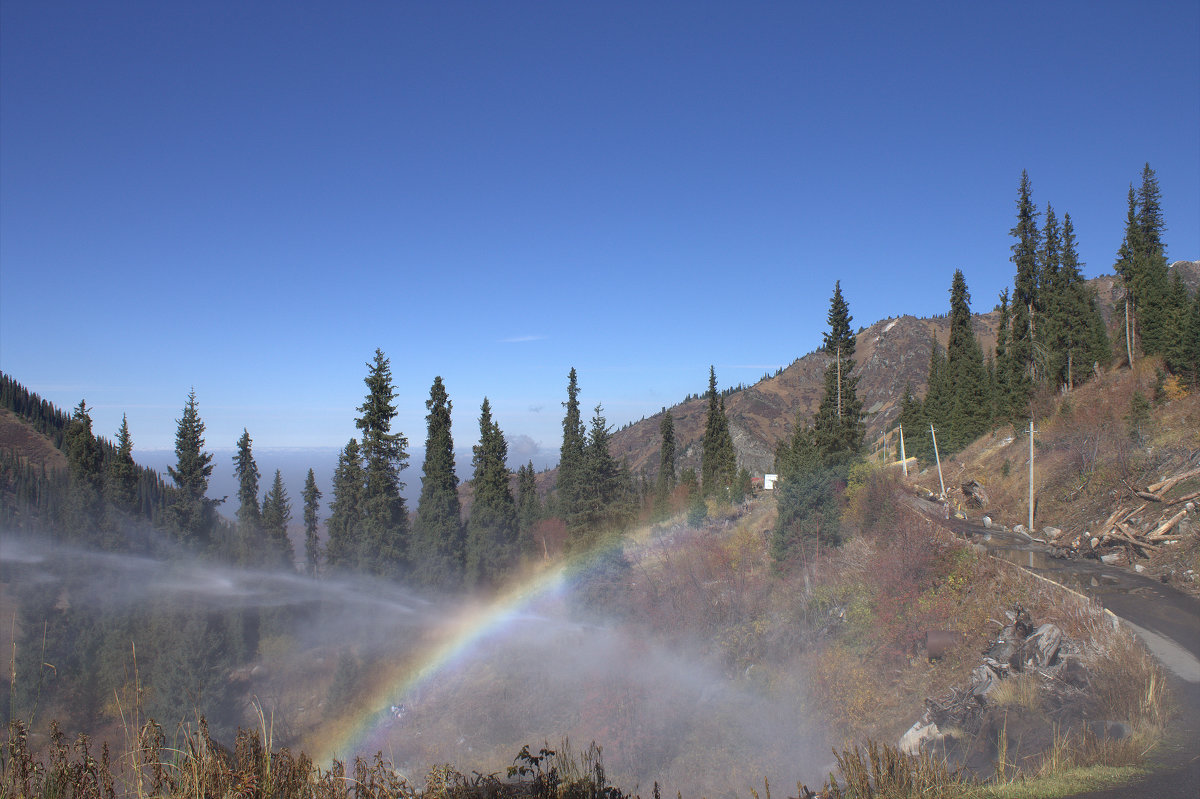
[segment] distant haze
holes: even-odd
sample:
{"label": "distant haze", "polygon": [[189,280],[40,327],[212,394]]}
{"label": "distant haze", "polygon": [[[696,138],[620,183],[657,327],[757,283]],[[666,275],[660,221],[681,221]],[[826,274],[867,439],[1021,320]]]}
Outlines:
{"label": "distant haze", "polygon": [[[303,504],[302,494],[308,470],[312,469],[321,494],[322,518],[327,517],[333,476],[341,449],[333,447],[268,447],[252,451],[260,473],[260,497],[270,489],[275,470],[280,470],[292,505],[293,527],[301,521]],[[219,510],[224,517],[233,519],[237,505],[237,482],[234,475],[233,458],[235,450],[231,448],[208,448],[213,455],[214,468],[209,484],[208,497],[216,499],[227,498]],[[559,450],[541,447],[528,436],[518,435],[509,438],[509,466],[512,471],[532,461],[536,470],[540,471],[557,465]],[[405,485],[403,493],[411,511],[415,511],[420,492],[424,449],[410,449],[408,467],[400,473]],[[154,469],[170,484],[167,468],[177,463],[174,450],[134,450],[135,459],[140,465]],[[463,483],[472,477],[472,453],[469,446],[456,448],[456,473]]]}

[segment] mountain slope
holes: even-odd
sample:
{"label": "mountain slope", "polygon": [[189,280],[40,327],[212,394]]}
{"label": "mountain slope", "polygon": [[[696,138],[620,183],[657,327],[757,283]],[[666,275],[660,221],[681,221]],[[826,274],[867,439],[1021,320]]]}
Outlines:
{"label": "mountain slope", "polygon": [[[869,448],[878,448],[881,435],[893,425],[906,384],[911,383],[915,394],[924,395],[933,338],[945,349],[949,333],[949,318],[944,316],[921,319],[908,315],[878,321],[856,335],[858,395],[866,415],[866,441]],[[823,391],[823,373],[831,358],[822,352],[810,352],[777,374],[724,398],[739,464],[758,474],[772,471],[776,444],[792,433],[799,412],[806,419],[815,412]],[[617,460],[625,459],[635,473],[645,469],[650,475],[657,474],[661,440],[659,430],[661,412],[613,434],[612,453]],[[671,407],[675,428],[678,468],[699,468],[707,402],[700,397]],[[1116,276],[1102,276],[1089,281],[1102,314],[1111,331],[1117,323],[1117,306],[1122,300],[1122,289]],[[974,328],[985,354],[994,351],[999,314],[996,310],[974,315]],[[1200,285],[1200,261],[1177,261],[1170,267],[1180,273],[1192,292]]]}

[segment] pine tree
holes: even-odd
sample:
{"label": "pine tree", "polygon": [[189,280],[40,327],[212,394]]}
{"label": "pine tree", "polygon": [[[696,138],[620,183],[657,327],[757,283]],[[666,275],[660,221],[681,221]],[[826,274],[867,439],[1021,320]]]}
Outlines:
{"label": "pine tree", "polygon": [[495,585],[516,564],[518,525],[516,506],[509,487],[509,473],[506,465],[507,444],[497,423],[492,420],[490,402],[485,397],[481,406],[480,423],[480,443],[473,448],[474,475],[472,480],[473,496],[467,527],[466,582],[471,587],[485,587]]}
{"label": "pine tree", "polygon": [[959,451],[986,431],[989,424],[989,390],[981,348],[975,336],[969,303],[970,297],[962,270],[956,270],[952,280],[951,291],[950,327],[946,365],[950,398],[947,416],[945,420],[945,445],[948,453]]}
{"label": "pine tree", "polygon": [[390,361],[376,348],[374,362],[367,364],[369,372],[364,381],[369,389],[355,424],[362,432],[361,447],[365,480],[361,506],[361,545],[358,551],[366,555],[365,566],[368,571],[382,576],[397,577],[404,565],[409,547],[408,515],[401,492],[404,486],[399,474],[407,465],[407,438],[401,434],[390,432],[396,413]]}
{"label": "pine tree", "polygon": [[426,586],[450,590],[462,586],[466,552],[466,536],[458,493],[458,480],[455,470],[451,422],[452,406],[441,377],[437,375],[433,382],[426,408],[427,433],[421,491],[413,533],[413,548],[414,576]]}
{"label": "pine tree", "polygon": [[701,472],[702,488],[705,496],[726,496],[725,491],[732,483],[736,476],[736,453],[734,449],[727,419],[724,409],[724,401],[717,390],[715,368],[710,366],[709,384],[707,393],[708,405],[705,433],[703,442]]}
{"label": "pine tree", "polygon": [[261,515],[261,523],[271,555],[267,559],[268,563],[281,565],[288,569],[295,569],[295,557],[294,548],[286,531],[292,516],[290,500],[282,479],[280,470],[276,469],[272,487],[264,498]]}
{"label": "pine tree", "polygon": [[177,539],[186,544],[204,547],[210,543],[216,523],[216,507],[221,501],[206,498],[208,482],[213,469],[213,455],[203,451],[205,426],[200,418],[194,389],[191,389],[181,417],[178,421],[175,449],[177,463],[175,467],[168,467],[168,473],[176,485],[167,505],[167,515],[170,526]]}
{"label": "pine tree", "polygon": [[330,516],[327,522],[328,541],[326,553],[326,563],[333,568],[352,570],[366,568],[364,560],[368,553],[363,552],[361,546],[361,512],[364,477],[359,446],[356,438],[351,438],[341,453],[334,473],[330,506]]}
{"label": "pine tree", "polygon": [[239,541],[238,559],[243,562],[250,562],[261,531],[261,512],[258,499],[260,473],[252,453],[252,440],[245,428],[237,443],[237,451],[233,459],[238,487],[238,499],[239,503],[236,513]]}
{"label": "pine tree", "polygon": [[132,441],[127,420],[127,416],[123,414],[122,424],[116,435],[117,449],[109,463],[105,484],[106,497],[111,506],[122,513],[131,514],[136,510],[138,474],[138,468],[132,456]]}
{"label": "pine tree", "polygon": [[896,447],[896,458],[904,457],[917,458],[919,463],[928,463],[933,460],[932,447],[928,433],[928,424],[921,401],[915,395],[910,381],[906,386],[900,402],[900,412],[896,420],[904,435],[903,454],[898,441]]}
{"label": "pine tree", "polygon": [[1031,199],[1031,186],[1027,173],[1023,170],[1019,189],[1017,223],[1009,232],[1016,240],[1012,247],[1011,261],[1016,265],[1015,285],[1012,300],[1012,314],[1008,354],[1011,359],[1011,368],[1009,373],[1010,407],[1014,413],[1024,414],[1030,398],[1036,373],[1037,318],[1039,310],[1038,286],[1040,238],[1037,222],[1038,212]]}
{"label": "pine tree", "polygon": [[313,469],[310,468],[307,473],[306,480],[302,495],[304,503],[303,517],[305,529],[306,574],[314,578],[319,572],[321,556],[321,549],[319,537],[319,513],[321,493],[317,486]]}
{"label": "pine tree", "polygon": [[663,407],[660,425],[661,442],[659,470],[656,485],[656,515],[661,518],[666,515],[670,496],[676,484],[676,447],[673,416],[669,410]]}
{"label": "pine tree", "polygon": [[563,421],[563,439],[560,452],[560,459],[557,471],[557,501],[560,515],[570,525],[575,524],[582,487],[583,456],[586,440],[586,431],[581,419],[578,397],[578,387],[576,371],[573,367],[569,372],[568,389],[568,401],[563,404],[566,409]]}

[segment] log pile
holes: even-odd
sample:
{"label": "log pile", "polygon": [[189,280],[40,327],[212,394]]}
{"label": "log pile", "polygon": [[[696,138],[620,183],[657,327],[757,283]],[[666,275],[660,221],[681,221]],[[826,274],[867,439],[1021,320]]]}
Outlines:
{"label": "log pile", "polygon": [[1200,467],[1181,472],[1140,489],[1125,483],[1134,501],[1122,502],[1098,528],[1088,532],[1061,531],[1048,542],[1056,553],[1063,556],[1082,555],[1097,557],[1108,563],[1133,563],[1139,558],[1147,558],[1164,547],[1179,542],[1182,536],[1181,522],[1195,515],[1196,504],[1200,499],[1200,491],[1190,490],[1171,497],[1172,490],[1189,479],[1200,477]]}

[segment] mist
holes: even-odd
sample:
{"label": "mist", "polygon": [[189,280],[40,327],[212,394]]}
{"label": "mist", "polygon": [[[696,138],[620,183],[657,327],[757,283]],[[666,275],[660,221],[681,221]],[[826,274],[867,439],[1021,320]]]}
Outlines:
{"label": "mist", "polygon": [[[71,612],[97,621],[73,625],[75,630],[112,629],[129,640],[110,642],[110,652],[120,654],[126,680],[151,687],[151,709],[186,724],[204,712],[219,738],[253,722],[259,709],[272,722],[276,744],[305,750],[320,762],[383,753],[406,777],[420,784],[431,765],[450,762],[465,772],[502,773],[522,746],[585,749],[592,740],[602,747],[609,776],[624,787],[648,792],[652,781],[689,795],[745,795],[767,778],[780,785],[819,781],[829,764],[828,748],[793,689],[799,674],[765,679],[751,668],[734,671],[711,655],[713,642],[654,630],[630,605],[630,592],[604,566],[531,574],[515,598],[486,601],[427,597],[396,583],[362,577],[313,579],[288,572],[234,568],[184,557],[160,559],[51,546],[6,535],[0,538],[0,573],[6,610],[23,626],[63,627],[55,619]],[[200,617],[208,634],[229,619],[255,627],[257,643],[206,684],[208,695],[156,672],[173,668],[178,655],[156,650],[165,628],[181,630]],[[59,723],[105,726],[103,707]],[[57,663],[38,672],[46,680],[66,680],[69,669]],[[70,704],[43,701],[41,712],[72,713]],[[213,666],[181,673],[209,680]],[[625,557],[636,564],[647,552],[630,550]],[[167,625],[146,621],[165,613]],[[34,679],[27,665],[20,680]]]}

